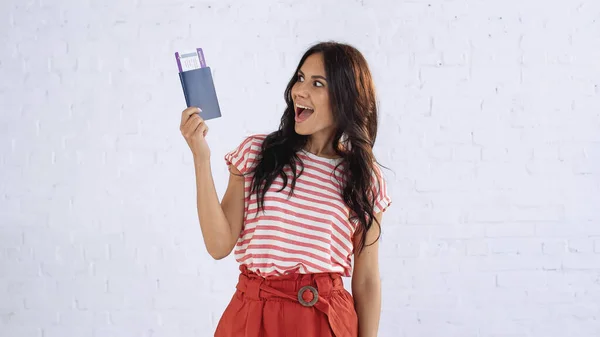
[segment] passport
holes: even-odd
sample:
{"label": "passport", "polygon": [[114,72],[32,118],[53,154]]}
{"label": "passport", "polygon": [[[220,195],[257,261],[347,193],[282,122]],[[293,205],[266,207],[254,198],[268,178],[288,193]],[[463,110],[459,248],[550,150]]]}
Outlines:
{"label": "passport", "polygon": [[204,56],[201,48],[197,48],[196,52],[184,54],[175,53],[179,70],[179,75],[182,88],[187,107],[197,107],[202,110],[200,115],[204,120],[208,120],[221,117],[221,113],[217,95],[213,79],[211,68],[207,66],[204,60]]}

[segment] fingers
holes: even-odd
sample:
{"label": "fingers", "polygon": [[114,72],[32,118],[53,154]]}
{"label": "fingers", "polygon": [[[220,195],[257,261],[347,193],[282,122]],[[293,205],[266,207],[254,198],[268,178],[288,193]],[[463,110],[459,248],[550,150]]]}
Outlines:
{"label": "fingers", "polygon": [[196,133],[201,134],[204,138],[208,132],[208,128],[209,129],[206,123],[203,123],[199,124],[195,131]]}
{"label": "fingers", "polygon": [[184,126],[194,114],[198,115],[199,118],[199,114],[202,110],[200,108],[194,107],[190,107],[183,110],[181,119],[180,128],[182,131],[184,127]]}
{"label": "fingers", "polygon": [[196,130],[199,126],[205,124],[202,118],[197,114],[193,114],[182,127],[182,133],[186,136],[191,136]]}
{"label": "fingers", "polygon": [[196,114],[196,115],[190,117],[182,129],[182,133],[185,137],[189,137],[195,134],[201,134],[204,138],[208,132],[209,128],[207,124],[205,123],[203,119]]}

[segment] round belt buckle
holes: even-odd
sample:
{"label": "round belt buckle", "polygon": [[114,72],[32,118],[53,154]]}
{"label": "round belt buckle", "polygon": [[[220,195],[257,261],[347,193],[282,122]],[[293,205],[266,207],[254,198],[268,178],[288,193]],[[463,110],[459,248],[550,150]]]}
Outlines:
{"label": "round belt buckle", "polygon": [[[311,286],[304,286],[299,290],[298,295],[298,300],[302,305],[306,307],[310,307],[314,305],[318,300],[318,294],[317,289]],[[304,301],[303,296],[302,298],[303,293],[307,290],[311,291],[313,295],[313,299],[309,302]]]}

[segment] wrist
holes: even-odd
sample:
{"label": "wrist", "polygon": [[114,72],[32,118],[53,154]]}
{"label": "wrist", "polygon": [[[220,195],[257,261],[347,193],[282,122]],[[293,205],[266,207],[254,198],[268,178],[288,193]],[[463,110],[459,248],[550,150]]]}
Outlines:
{"label": "wrist", "polygon": [[203,167],[210,166],[210,157],[208,156],[193,155],[193,160],[195,165],[198,166]]}

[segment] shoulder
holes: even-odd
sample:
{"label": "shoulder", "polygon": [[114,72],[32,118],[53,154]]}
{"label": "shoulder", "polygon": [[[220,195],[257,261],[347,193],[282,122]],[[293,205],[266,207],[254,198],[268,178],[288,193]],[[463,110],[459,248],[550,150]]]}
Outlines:
{"label": "shoulder", "polygon": [[266,139],[267,135],[261,134],[255,134],[248,136],[241,140],[240,144],[231,152],[237,152],[240,154],[245,153],[246,154],[250,152],[254,153],[259,152],[265,139]]}
{"label": "shoulder", "polygon": [[375,162],[373,165],[372,175],[371,176],[372,190],[374,197],[374,209],[375,213],[383,212],[388,208],[391,203],[391,197],[388,190],[388,185],[385,177],[379,164]]}
{"label": "shoulder", "polygon": [[261,147],[263,143],[267,136],[266,134],[253,134],[248,136],[243,139],[238,147],[257,147],[255,146]]}
{"label": "shoulder", "polygon": [[262,145],[267,135],[259,134],[254,134],[244,138],[239,144],[238,146],[226,154],[224,158],[228,165],[234,165],[240,172],[245,173],[255,164],[257,158],[261,152]]}
{"label": "shoulder", "polygon": [[371,175],[371,181],[374,187],[377,187],[382,184],[385,184],[385,178],[382,171],[381,166],[376,162],[374,162],[372,166]]}

